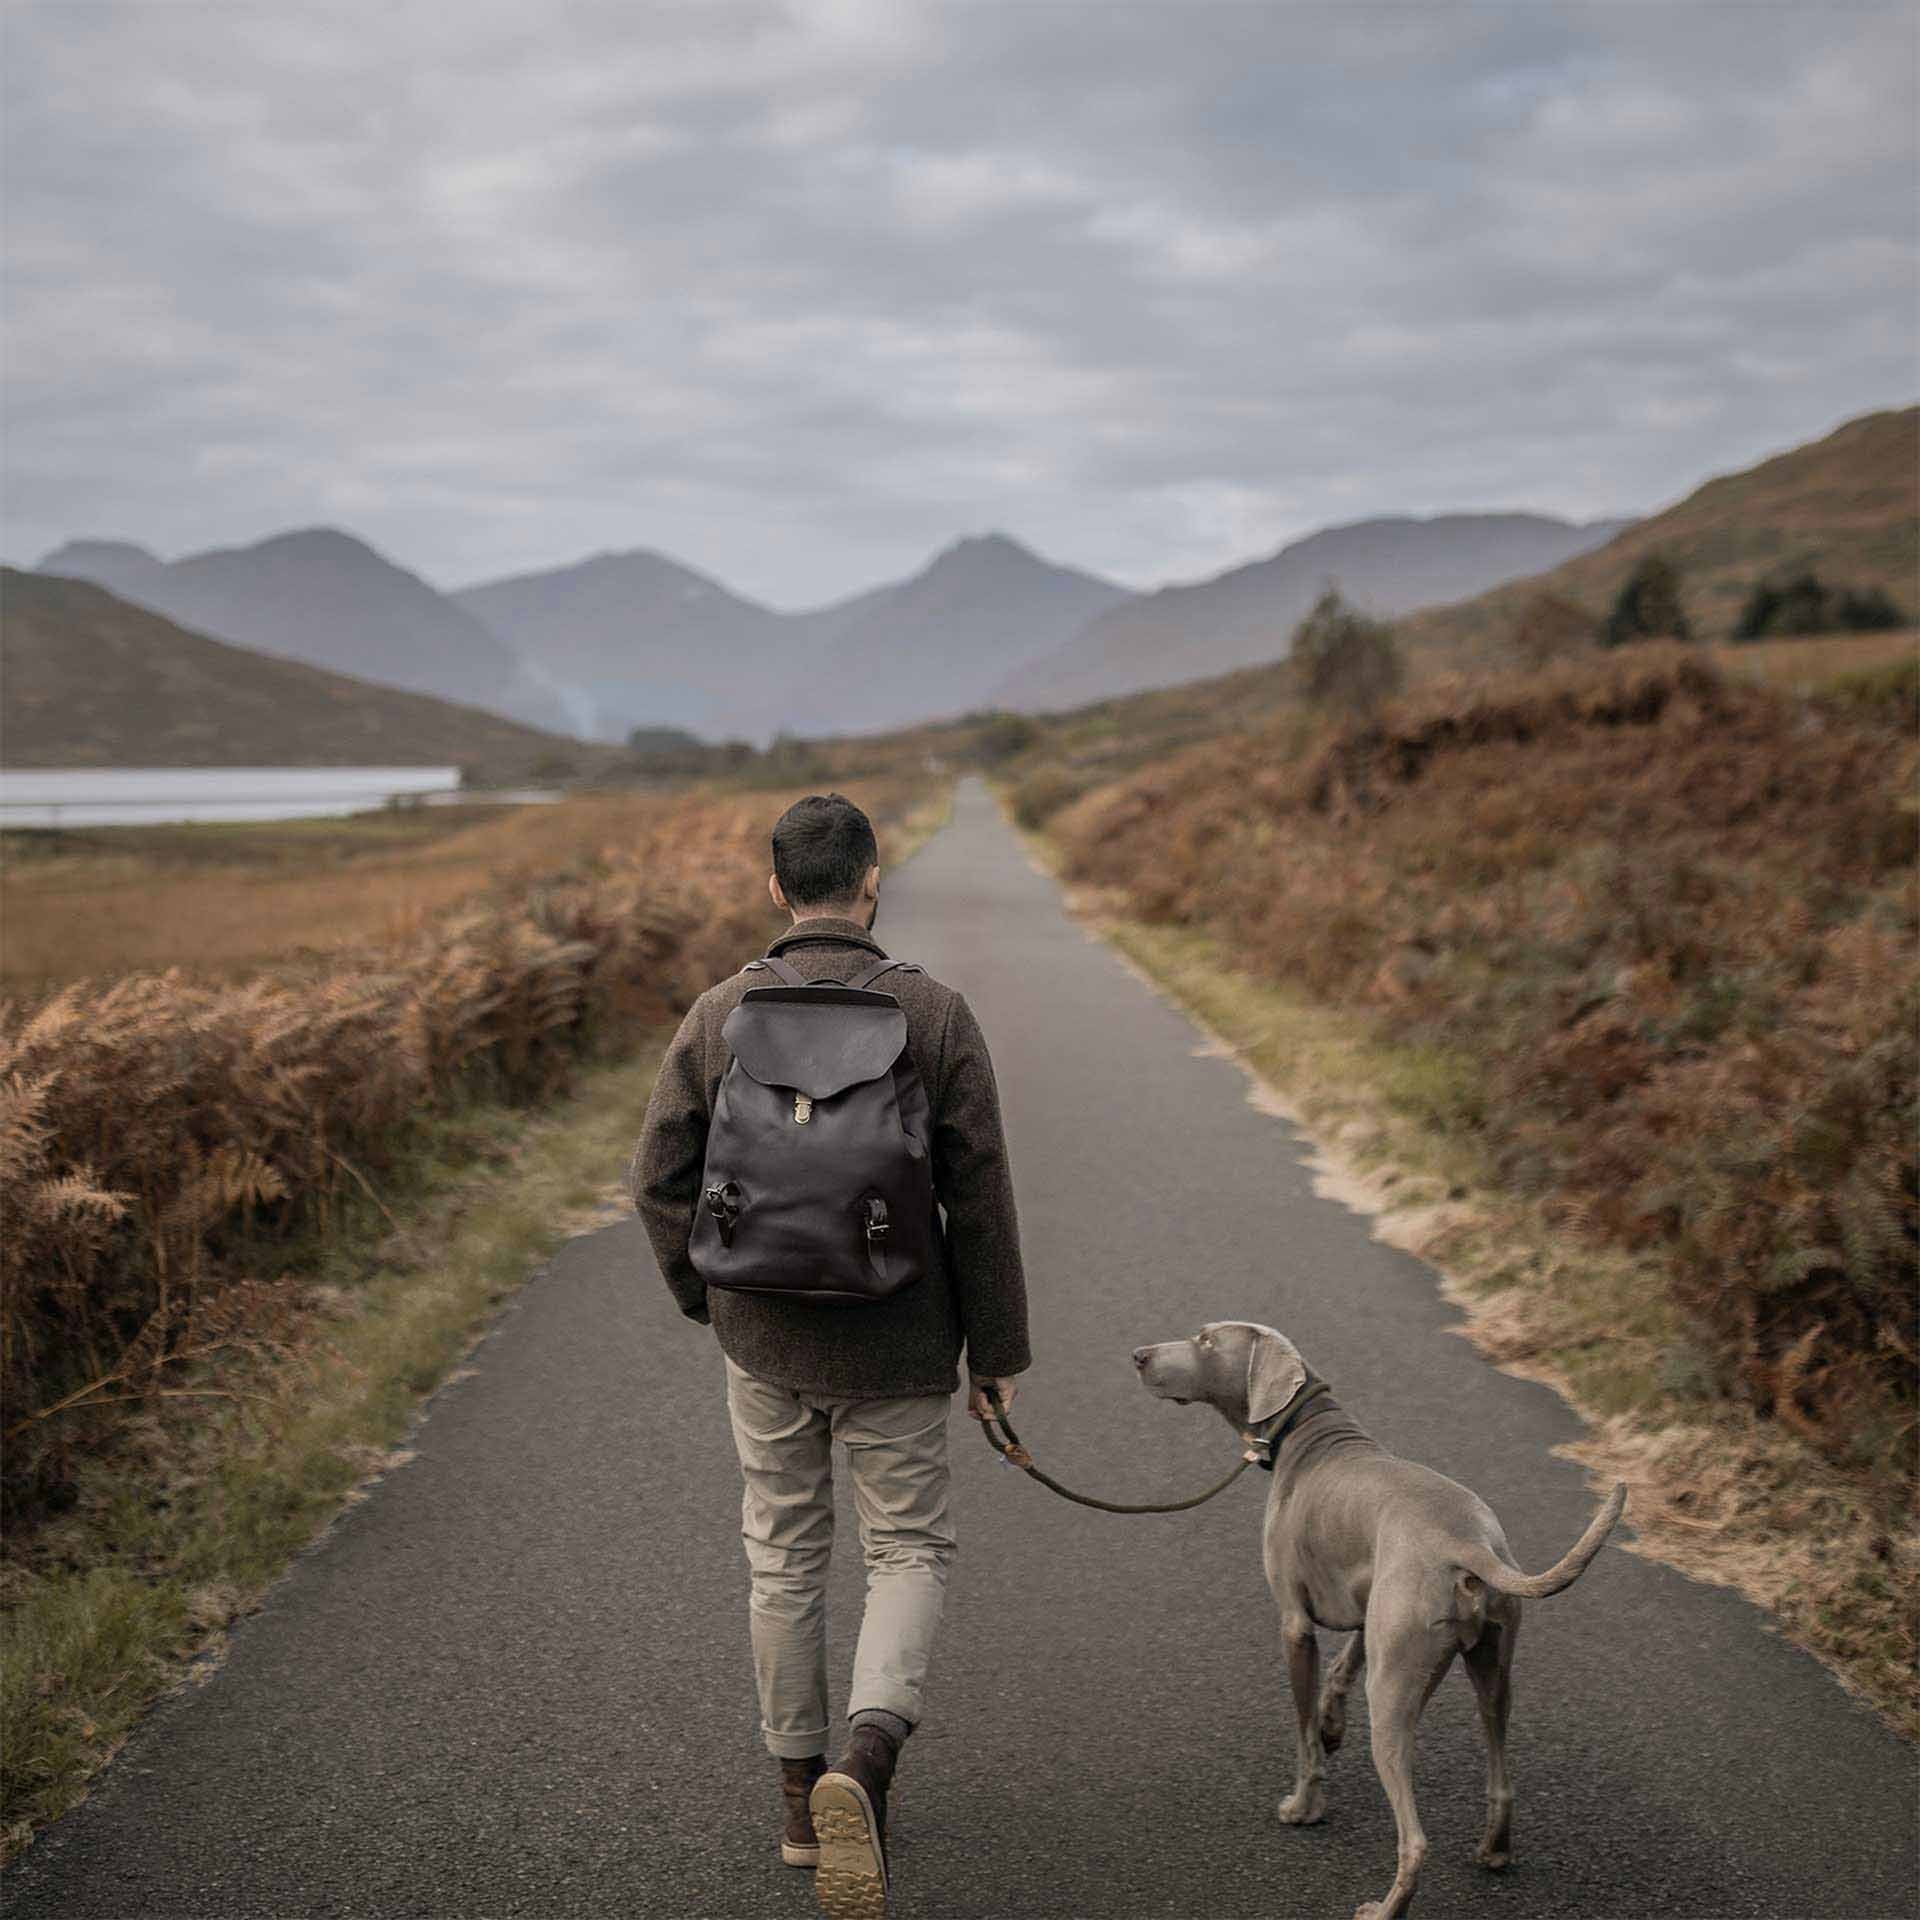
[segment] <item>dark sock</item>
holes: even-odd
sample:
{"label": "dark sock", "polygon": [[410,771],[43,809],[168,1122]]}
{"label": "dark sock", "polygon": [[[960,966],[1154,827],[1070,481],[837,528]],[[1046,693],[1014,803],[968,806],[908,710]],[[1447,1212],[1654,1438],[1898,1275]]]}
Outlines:
{"label": "dark sock", "polygon": [[882,1709],[863,1709],[850,1716],[850,1727],[872,1726],[885,1734],[898,1746],[902,1745],[913,1730],[913,1723],[890,1711]]}

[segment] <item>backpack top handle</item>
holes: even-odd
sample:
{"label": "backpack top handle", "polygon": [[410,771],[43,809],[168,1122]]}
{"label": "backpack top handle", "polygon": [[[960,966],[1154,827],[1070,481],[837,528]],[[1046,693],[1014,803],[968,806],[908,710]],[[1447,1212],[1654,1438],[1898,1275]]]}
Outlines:
{"label": "backpack top handle", "polygon": [[873,982],[888,972],[896,969],[914,972],[924,972],[918,964],[882,957],[846,983],[828,979],[810,982],[782,959],[770,955],[748,963],[743,971],[762,969],[770,972],[789,987],[832,986],[852,990],[869,990]]}

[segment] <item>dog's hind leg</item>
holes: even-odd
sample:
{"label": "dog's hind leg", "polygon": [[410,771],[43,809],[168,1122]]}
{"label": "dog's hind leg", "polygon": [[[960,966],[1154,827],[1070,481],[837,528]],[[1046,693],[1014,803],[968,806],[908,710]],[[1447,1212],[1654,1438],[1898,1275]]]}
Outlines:
{"label": "dog's hind leg", "polygon": [[1347,1718],[1347,1695],[1365,1660],[1365,1630],[1359,1630],[1353,1634],[1329,1670],[1319,1704],[1319,1729],[1322,1747],[1329,1755],[1339,1750],[1344,1740]]}
{"label": "dog's hind leg", "polygon": [[1276,1811],[1279,1819],[1288,1824],[1315,1824],[1325,1817],[1325,1768],[1317,1714],[1319,1651],[1315,1627],[1304,1614],[1283,1616],[1282,1629],[1287,1652],[1290,1687],[1297,1718],[1297,1775],[1293,1792],[1279,1801]]}
{"label": "dog's hind leg", "polygon": [[1488,1748],[1487,1825],[1477,1857],[1478,1863],[1492,1870],[1504,1869],[1510,1862],[1513,1794],[1507,1768],[1506,1736],[1511,1696],[1511,1664],[1520,1621],[1520,1604],[1510,1601],[1511,1612],[1503,1619],[1489,1620],[1477,1643],[1463,1655],[1476,1695]]}
{"label": "dog's hind leg", "polygon": [[1380,1901],[1362,1903],[1353,1920],[1400,1920],[1412,1902],[1428,1848],[1416,1804],[1413,1775],[1415,1735],[1420,1714],[1459,1650],[1451,1643],[1437,1651],[1427,1630],[1410,1624],[1385,1641],[1375,1634],[1368,1671],[1367,1692],[1374,1765],[1395,1814],[1397,1833],[1396,1873],[1390,1889]]}

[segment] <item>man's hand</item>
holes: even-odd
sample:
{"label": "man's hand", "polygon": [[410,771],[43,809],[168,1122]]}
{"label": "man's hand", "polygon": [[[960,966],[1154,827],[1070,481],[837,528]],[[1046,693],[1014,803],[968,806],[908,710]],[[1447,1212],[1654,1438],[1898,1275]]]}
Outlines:
{"label": "man's hand", "polygon": [[1017,1388],[1015,1379],[970,1375],[969,1415],[984,1422],[993,1412],[984,1389],[991,1387],[997,1391],[1001,1408],[1009,1412],[1016,1396]]}

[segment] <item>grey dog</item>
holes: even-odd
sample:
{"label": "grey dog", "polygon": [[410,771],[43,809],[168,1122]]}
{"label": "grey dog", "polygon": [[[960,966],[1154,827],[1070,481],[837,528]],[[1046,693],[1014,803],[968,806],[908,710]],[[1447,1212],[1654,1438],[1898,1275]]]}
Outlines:
{"label": "grey dog", "polygon": [[[1513,1796],[1505,1756],[1511,1666],[1523,1599],[1555,1595],[1582,1574],[1625,1509],[1626,1487],[1617,1484],[1575,1546],[1550,1570],[1530,1577],[1515,1566],[1499,1520],[1473,1491],[1425,1467],[1393,1456],[1338,1407],[1291,1342],[1266,1325],[1212,1322],[1191,1338],[1136,1349],[1133,1358],[1150,1393],[1180,1403],[1214,1406],[1273,1468],[1264,1529],[1265,1570],[1280,1613],[1298,1725],[1298,1779],[1277,1810],[1282,1822],[1307,1826],[1325,1817],[1325,1759],[1344,1739],[1347,1693],[1364,1663],[1373,1760],[1398,1824],[1397,1871],[1387,1895],[1359,1907],[1354,1920],[1399,1920],[1412,1901],[1427,1848],[1413,1790],[1413,1751],[1418,1717],[1456,1656],[1462,1657],[1476,1694],[1488,1748],[1488,1820],[1477,1860],[1495,1870],[1510,1862]],[[1320,1693],[1317,1628],[1352,1632]]]}

